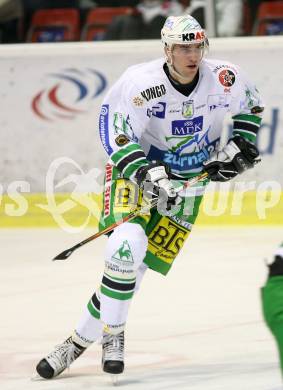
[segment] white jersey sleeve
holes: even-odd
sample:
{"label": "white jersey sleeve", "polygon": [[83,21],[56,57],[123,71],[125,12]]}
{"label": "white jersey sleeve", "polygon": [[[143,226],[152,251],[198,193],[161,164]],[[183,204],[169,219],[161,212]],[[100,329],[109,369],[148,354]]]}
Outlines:
{"label": "white jersey sleeve", "polygon": [[257,134],[259,130],[261,122],[262,113],[264,109],[264,105],[259,94],[259,92],[254,84],[249,80],[247,76],[243,71],[238,68],[238,74],[236,82],[238,83],[236,90],[236,95],[232,97],[231,107],[230,108],[232,116],[233,122],[233,135],[238,134],[242,136],[252,142],[255,142]]}
{"label": "white jersey sleeve", "polygon": [[148,108],[145,100],[140,95],[137,87],[131,78],[127,70],[122,76],[113,86],[108,93],[103,102],[99,119],[99,123],[100,137],[105,150],[125,178],[133,178],[137,170],[141,167],[148,164],[145,154],[139,143],[141,137],[147,125],[147,121],[149,118],[146,114]]}

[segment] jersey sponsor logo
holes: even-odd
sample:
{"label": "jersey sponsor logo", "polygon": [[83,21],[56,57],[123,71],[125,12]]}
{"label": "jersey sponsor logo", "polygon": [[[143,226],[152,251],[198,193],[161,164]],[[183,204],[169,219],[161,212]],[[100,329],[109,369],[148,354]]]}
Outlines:
{"label": "jersey sponsor logo", "polygon": [[235,73],[232,71],[228,69],[223,69],[219,74],[219,80],[221,84],[225,87],[231,87],[235,82]]}
{"label": "jersey sponsor logo", "polygon": [[111,164],[107,163],[106,166],[105,181],[104,200],[104,217],[108,217],[110,214],[110,203],[111,199],[112,177],[113,167]]}
{"label": "jersey sponsor logo", "polygon": [[194,105],[193,100],[191,100],[183,102],[182,107],[182,116],[186,118],[189,118],[193,116],[194,114]]}
{"label": "jersey sponsor logo", "polygon": [[210,128],[209,128],[204,135],[200,136],[200,134],[198,133],[191,135],[179,136],[165,137],[166,142],[170,141],[171,145],[176,139],[176,144],[173,146],[171,146],[167,149],[171,152],[180,154],[183,150],[189,147],[194,146],[195,151],[199,151],[201,148],[209,143],[208,134],[210,130]]}
{"label": "jersey sponsor logo", "polygon": [[175,215],[171,215],[170,218],[170,219],[175,221],[177,224],[185,228],[190,231],[192,230],[193,225],[191,223],[184,221],[186,220],[181,219]]}
{"label": "jersey sponsor logo", "polygon": [[229,95],[221,94],[218,94],[214,95],[209,95],[207,100],[208,102],[209,111],[212,111],[218,108],[227,108],[231,105],[229,104],[230,100],[231,100]]}
{"label": "jersey sponsor logo", "polygon": [[109,116],[109,104],[104,104],[106,105],[102,105],[102,106],[99,118],[99,131],[101,140],[104,148],[108,154],[112,154],[113,150],[110,145],[109,140],[109,130],[108,125],[109,127],[109,120],[108,122]]}
{"label": "jersey sponsor logo", "polygon": [[192,169],[202,168],[204,161],[208,160],[210,156],[217,148],[219,143],[219,138],[207,145],[198,152],[191,153],[187,154],[170,153],[170,152],[165,153],[163,161],[170,166],[172,170],[182,171],[186,171]]}
{"label": "jersey sponsor logo", "polygon": [[217,66],[213,69],[213,73],[217,73],[220,69],[226,68],[224,69],[230,69],[236,74],[238,74],[238,72],[236,68],[230,65],[224,64],[222,64]]}
{"label": "jersey sponsor logo", "polygon": [[182,41],[186,42],[187,41],[204,40],[205,36],[203,31],[199,31],[195,33],[183,33],[182,36]]}
{"label": "jersey sponsor logo", "polygon": [[119,213],[119,214],[124,213],[129,213],[136,208],[139,201],[140,195],[139,186],[135,183],[129,180],[122,178],[116,180],[116,184],[114,200],[114,214]]}
{"label": "jersey sponsor logo", "polygon": [[256,106],[252,108],[251,111],[252,114],[256,114],[260,113],[264,111],[264,107]]}
{"label": "jersey sponsor logo", "polygon": [[137,96],[133,98],[133,104],[138,107],[142,107],[144,103],[144,101],[141,97]]}
{"label": "jersey sponsor logo", "polygon": [[252,108],[259,105],[260,103],[258,92],[258,90],[257,89],[253,90],[246,88],[245,93],[246,97],[246,101],[249,108]]}
{"label": "jersey sponsor logo", "polygon": [[202,131],[203,125],[203,116],[199,116],[190,120],[177,120],[172,122],[172,134],[173,136],[177,136],[192,135],[198,132]]}
{"label": "jersey sponsor logo", "polygon": [[[203,162],[210,158],[210,155],[219,147],[220,137],[210,142],[208,134],[210,130],[210,127],[202,137],[198,132],[192,136],[187,136],[180,139],[178,136],[178,143],[167,151],[161,150],[152,145],[148,154],[147,158],[151,160],[158,160],[162,161],[166,163],[174,170],[178,172],[194,169],[202,168]],[[189,147],[194,151],[190,153],[186,153],[182,154],[183,150]],[[168,138],[174,138],[172,137],[166,137],[166,141],[168,141]]]}
{"label": "jersey sponsor logo", "polygon": [[158,102],[157,104],[150,109],[147,109],[147,115],[149,118],[153,116],[158,118],[163,119],[165,118],[166,107],[166,103],[164,102]]}
{"label": "jersey sponsor logo", "polygon": [[173,109],[169,110],[169,113],[177,113],[181,112],[181,109]]}
{"label": "jersey sponsor logo", "polygon": [[209,106],[209,110],[212,111],[215,109],[220,108],[228,108],[229,106],[229,104],[221,105],[219,105],[213,104]]}
{"label": "jersey sponsor logo", "polygon": [[132,252],[128,241],[126,240],[124,240],[122,244],[118,249],[112,256],[112,261],[120,263],[130,263],[132,264],[134,262]]}
{"label": "jersey sponsor logo", "polygon": [[156,226],[154,228],[149,236],[148,249],[152,254],[165,262],[171,264],[179,252],[183,245],[186,239],[190,233],[190,231],[176,223],[170,219],[163,216]]}
{"label": "jersey sponsor logo", "polygon": [[133,131],[129,115],[125,115],[121,113],[115,111],[114,116],[113,123],[114,127],[114,131],[115,135],[123,134],[124,135],[130,140],[131,140],[135,142],[138,140]]}
{"label": "jersey sponsor logo", "polygon": [[166,89],[164,84],[162,84],[160,85],[148,88],[144,91],[141,92],[142,97],[147,101],[148,101],[155,98],[163,96],[166,94]]}
{"label": "jersey sponsor logo", "polygon": [[194,109],[198,110],[202,108],[206,107],[206,104],[202,104],[198,106]]}
{"label": "jersey sponsor logo", "polygon": [[122,147],[120,146],[123,146],[130,142],[129,138],[125,137],[127,136],[123,134],[119,134],[121,135],[117,135],[119,136],[115,138],[115,142],[118,146]]}

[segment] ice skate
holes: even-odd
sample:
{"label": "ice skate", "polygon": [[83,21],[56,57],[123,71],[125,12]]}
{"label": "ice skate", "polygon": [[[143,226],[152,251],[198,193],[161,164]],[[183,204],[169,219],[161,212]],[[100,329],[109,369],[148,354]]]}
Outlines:
{"label": "ice skate", "polygon": [[86,348],[80,346],[76,343],[73,342],[72,337],[70,337],[61,344],[56,346],[54,351],[52,352],[44,358],[37,364],[36,369],[37,372],[42,378],[49,379],[53,378],[57,376],[70,366],[72,362],[78,358],[82,354]]}
{"label": "ice skate", "polygon": [[116,335],[112,335],[105,332],[103,336],[102,345],[102,365],[103,371],[108,373],[114,375],[112,378],[114,383],[118,382],[117,381],[116,375],[121,374],[124,370],[124,331],[123,331]]}

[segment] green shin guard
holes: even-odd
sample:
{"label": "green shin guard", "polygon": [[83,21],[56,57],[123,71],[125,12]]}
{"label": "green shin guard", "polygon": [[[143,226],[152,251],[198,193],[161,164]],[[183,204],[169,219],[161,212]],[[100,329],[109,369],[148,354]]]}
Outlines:
{"label": "green shin guard", "polygon": [[276,341],[278,349],[280,361],[281,371],[283,376],[283,275],[278,275],[276,276],[270,276],[261,291],[261,295],[263,314],[266,323],[273,335]]}

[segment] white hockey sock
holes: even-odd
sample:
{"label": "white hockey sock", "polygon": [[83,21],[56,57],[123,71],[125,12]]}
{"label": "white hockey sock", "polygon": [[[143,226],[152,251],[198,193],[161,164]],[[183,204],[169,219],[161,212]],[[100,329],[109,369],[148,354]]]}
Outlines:
{"label": "white hockey sock", "polygon": [[[86,348],[93,342],[98,340],[102,337],[104,324],[99,319],[94,317],[90,312],[88,308],[85,308],[77,326],[72,337],[74,341]],[[138,290],[141,282],[146,270],[148,268],[146,264],[142,263],[138,269],[136,275],[135,294]],[[89,303],[93,300],[96,302],[99,297],[97,293],[95,293]],[[127,304],[123,310],[128,310],[128,306]],[[96,296],[96,299],[93,298]]]}
{"label": "white hockey sock", "polygon": [[122,225],[118,226],[109,238],[106,253],[106,259],[105,270],[101,286],[100,297],[101,321],[107,325],[107,330],[111,333],[119,333],[124,327],[127,317],[131,299],[135,291],[137,271],[140,267],[144,270],[147,268],[141,267],[146,253],[148,241],[145,233],[140,225],[131,223],[125,223]]}
{"label": "white hockey sock", "polygon": [[[97,340],[102,336],[103,330],[103,326],[104,326],[100,320],[96,318],[90,313],[88,308],[86,307],[83,312],[83,313],[75,330],[75,334],[87,345],[83,345],[81,341],[78,341],[79,344],[85,347],[89,345],[93,342]],[[74,341],[77,342],[76,341],[72,335]]]}
{"label": "white hockey sock", "polygon": [[[83,346],[86,347],[91,343],[97,340],[102,336],[104,325],[100,319],[100,303],[101,299],[99,291],[96,291],[88,303],[87,307],[85,308],[77,326],[73,337],[74,341]],[[118,327],[120,321],[122,321],[122,328],[126,320],[131,299],[127,300],[119,300],[103,295],[103,303],[107,313],[104,317],[104,322],[113,325],[118,334],[121,328]],[[141,233],[142,249],[143,250],[140,254],[139,260],[141,263],[136,271],[134,271],[135,279],[134,293],[136,293],[139,288],[142,279],[147,268],[147,265],[142,262],[143,258],[143,253],[145,253],[147,246],[147,238],[144,237],[144,233],[140,231],[140,227],[136,228],[134,227],[131,232],[137,231]],[[125,231],[128,237],[130,225]],[[74,337],[80,337],[75,341]],[[110,320],[112,322],[105,322]]]}

